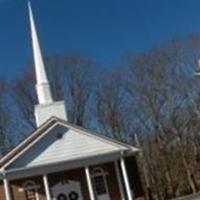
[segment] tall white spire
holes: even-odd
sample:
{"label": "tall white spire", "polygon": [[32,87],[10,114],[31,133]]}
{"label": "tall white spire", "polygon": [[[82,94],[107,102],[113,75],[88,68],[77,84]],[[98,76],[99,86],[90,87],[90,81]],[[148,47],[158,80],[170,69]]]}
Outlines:
{"label": "tall white spire", "polygon": [[67,120],[67,114],[64,101],[58,101],[54,102],[51,93],[50,87],[45,69],[45,68],[40,47],[35,24],[30,2],[28,2],[29,17],[30,19],[31,34],[33,50],[34,59],[36,76],[36,88],[38,99],[38,105],[35,105],[35,111],[36,125],[39,126],[42,124],[52,116],[61,118],[62,119]]}
{"label": "tall white spire", "polygon": [[32,10],[30,1],[29,0],[28,5],[29,14],[31,33],[32,43],[34,60],[36,77],[36,88],[39,104],[48,104],[53,102],[53,99],[51,93],[50,87],[46,73],[44,64],[40,47],[39,41],[35,24]]}

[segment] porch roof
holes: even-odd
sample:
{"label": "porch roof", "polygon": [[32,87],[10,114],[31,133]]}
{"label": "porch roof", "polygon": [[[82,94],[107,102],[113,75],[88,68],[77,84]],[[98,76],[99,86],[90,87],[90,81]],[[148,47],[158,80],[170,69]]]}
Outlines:
{"label": "porch roof", "polygon": [[[118,151],[115,152],[105,153],[98,155],[88,157],[84,157],[77,159],[73,159],[66,161],[65,160],[57,162],[45,164],[43,164],[35,166],[21,167],[12,169],[8,169],[4,171],[0,174],[0,179],[3,179],[5,176],[8,180],[12,180],[34,176],[39,176],[41,175],[55,173],[63,171],[81,168],[89,166],[93,166],[95,165],[102,164],[110,162],[113,162],[120,159],[122,156],[122,152]],[[124,157],[133,155],[133,152],[123,152]]]}
{"label": "porch roof", "polygon": [[102,162],[105,160],[111,160],[120,156],[121,152],[136,153],[138,149],[128,144],[124,143],[118,141],[98,134],[60,119],[53,117],[45,123],[40,127],[30,136],[9,153],[9,154],[0,160],[1,172],[4,173],[8,173],[26,170],[31,171],[34,169],[47,169],[47,166],[50,166],[54,168],[62,168],[67,163],[71,163],[69,166],[77,167],[88,163]]}

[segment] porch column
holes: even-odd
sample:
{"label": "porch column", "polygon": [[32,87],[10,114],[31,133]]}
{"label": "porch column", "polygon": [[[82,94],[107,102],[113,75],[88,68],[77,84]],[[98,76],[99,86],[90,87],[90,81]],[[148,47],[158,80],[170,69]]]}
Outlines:
{"label": "porch column", "polygon": [[115,169],[117,177],[118,184],[120,192],[121,198],[121,200],[125,200],[125,196],[123,187],[120,173],[118,163],[117,161],[114,162],[115,168]]}
{"label": "porch column", "polygon": [[90,200],[95,200],[95,197],[92,184],[91,179],[90,172],[88,167],[85,167],[85,171],[87,182],[89,192],[90,198]]}
{"label": "porch column", "polygon": [[6,200],[12,200],[11,195],[10,187],[9,183],[10,182],[6,179],[3,180],[4,186],[5,196]]}
{"label": "porch column", "polygon": [[43,181],[45,189],[46,200],[51,200],[51,196],[49,187],[48,178],[46,174],[44,175],[43,176]]}
{"label": "porch column", "polygon": [[122,173],[125,185],[125,189],[128,197],[128,200],[133,200],[133,199],[132,195],[129,181],[127,172],[125,164],[124,158],[121,158],[120,160],[121,170],[122,168]]}

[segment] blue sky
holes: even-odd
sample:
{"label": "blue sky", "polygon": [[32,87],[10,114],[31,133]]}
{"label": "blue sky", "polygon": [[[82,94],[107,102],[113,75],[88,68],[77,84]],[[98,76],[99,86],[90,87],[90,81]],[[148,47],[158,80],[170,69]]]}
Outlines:
{"label": "blue sky", "polygon": [[[155,46],[170,39],[172,36],[185,36],[190,33],[200,33],[200,0],[32,0],[32,6],[43,52],[48,53],[60,53],[79,52],[93,58],[99,65],[104,67],[114,65],[119,62],[120,56],[124,53],[129,51],[138,52]],[[0,76],[11,78],[18,76],[26,67],[28,62],[32,56],[27,9],[27,1],[23,0],[0,0]]]}

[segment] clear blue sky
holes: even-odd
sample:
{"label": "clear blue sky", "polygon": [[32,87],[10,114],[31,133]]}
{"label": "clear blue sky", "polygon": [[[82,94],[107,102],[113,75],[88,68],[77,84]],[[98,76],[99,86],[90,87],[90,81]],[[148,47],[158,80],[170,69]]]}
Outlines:
{"label": "clear blue sky", "polygon": [[[120,57],[124,52],[131,51],[136,52],[150,48],[168,40],[174,36],[184,36],[190,33],[196,33],[200,32],[200,0],[32,0],[32,6],[41,43],[43,52],[48,53],[65,53],[73,51],[79,52],[91,56],[100,66],[108,66],[116,64]],[[29,33],[29,29],[27,7],[27,1],[23,0],[0,0],[0,76],[5,76],[8,78],[12,78],[18,75],[25,69],[29,59],[32,57],[32,53]]]}

